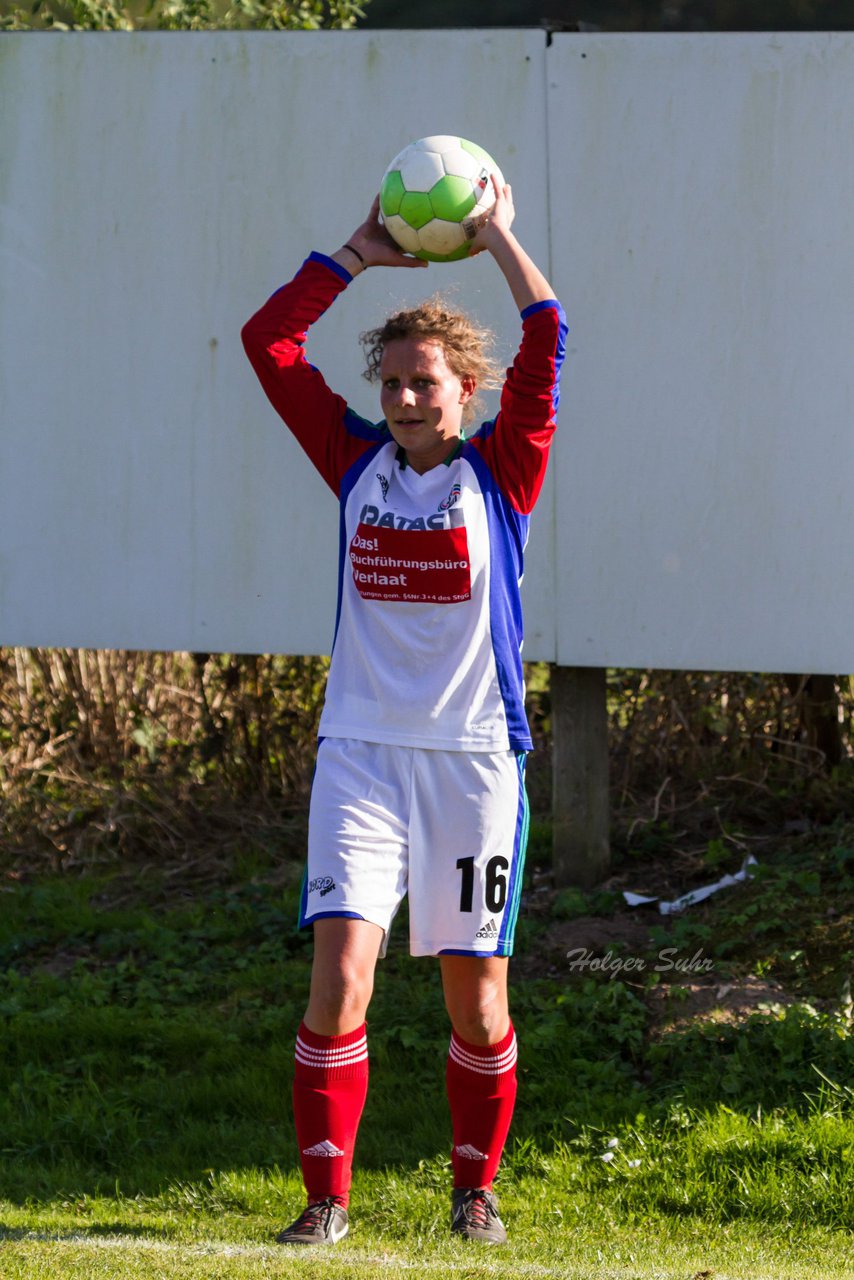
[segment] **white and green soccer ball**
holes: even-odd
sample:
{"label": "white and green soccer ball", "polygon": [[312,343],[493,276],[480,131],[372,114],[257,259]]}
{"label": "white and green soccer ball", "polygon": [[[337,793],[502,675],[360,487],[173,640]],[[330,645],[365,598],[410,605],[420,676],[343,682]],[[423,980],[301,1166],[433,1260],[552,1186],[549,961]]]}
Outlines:
{"label": "white and green soccer ball", "polygon": [[393,159],[381,181],[380,204],[383,223],[402,250],[419,258],[431,261],[453,261],[467,256],[480,219],[494,205],[495,197],[491,176],[493,172],[503,187],[504,179],[493,159],[483,148],[463,138],[439,135],[423,138],[407,146]]}

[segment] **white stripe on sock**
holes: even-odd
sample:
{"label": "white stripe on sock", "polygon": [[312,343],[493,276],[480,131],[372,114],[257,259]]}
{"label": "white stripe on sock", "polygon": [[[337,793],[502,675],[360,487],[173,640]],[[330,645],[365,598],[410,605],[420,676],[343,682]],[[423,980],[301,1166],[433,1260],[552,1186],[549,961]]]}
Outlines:
{"label": "white stripe on sock", "polygon": [[349,1065],[366,1060],[368,1056],[366,1036],[348,1046],[336,1049],[319,1049],[307,1044],[298,1036],[295,1048],[295,1059],[305,1065],[321,1068],[330,1068]]}
{"label": "white stripe on sock", "polygon": [[464,1068],[481,1074],[500,1075],[510,1071],[515,1066],[517,1059],[517,1044],[515,1036],[506,1050],[499,1054],[491,1055],[476,1055],[467,1051],[453,1034],[449,1048],[449,1055],[451,1059]]}

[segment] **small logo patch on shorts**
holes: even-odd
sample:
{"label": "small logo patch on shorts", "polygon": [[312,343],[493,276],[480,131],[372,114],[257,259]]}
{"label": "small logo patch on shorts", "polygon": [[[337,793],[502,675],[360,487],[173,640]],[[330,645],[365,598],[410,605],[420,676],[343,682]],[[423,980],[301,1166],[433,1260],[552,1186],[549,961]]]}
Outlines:
{"label": "small logo patch on shorts", "polygon": [[324,896],[336,887],[334,880],[331,876],[324,876],[315,878],[309,882],[308,891],[310,893],[318,891],[320,896]]}
{"label": "small logo patch on shorts", "polygon": [[492,919],[480,928],[475,935],[476,939],[493,939],[497,938],[498,932],[494,919]]}

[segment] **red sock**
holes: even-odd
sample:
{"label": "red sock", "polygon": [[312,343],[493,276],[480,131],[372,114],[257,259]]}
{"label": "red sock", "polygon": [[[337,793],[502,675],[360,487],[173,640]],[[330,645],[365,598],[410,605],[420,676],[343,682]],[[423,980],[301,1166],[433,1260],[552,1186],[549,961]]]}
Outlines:
{"label": "red sock", "polygon": [[453,1031],[449,1050],[446,1079],[452,1120],[454,1145],[452,1160],[455,1187],[490,1187],[498,1167],[512,1117],[516,1094],[516,1065],[517,1053],[515,1033],[511,1023],[506,1035],[500,1042],[485,1047],[468,1044]]}
{"label": "red sock", "polygon": [[368,1058],[365,1023],[356,1030],[337,1036],[323,1036],[310,1031],[302,1022],[297,1036],[293,1093],[295,1123],[304,1182],[310,1201],[336,1195],[346,1206],[351,1180],[351,1168],[356,1135],[367,1093],[368,1077]]}

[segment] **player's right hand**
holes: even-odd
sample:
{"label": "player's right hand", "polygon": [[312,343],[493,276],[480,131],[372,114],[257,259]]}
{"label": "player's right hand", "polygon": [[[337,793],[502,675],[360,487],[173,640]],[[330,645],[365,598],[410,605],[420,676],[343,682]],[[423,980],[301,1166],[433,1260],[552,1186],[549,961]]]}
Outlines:
{"label": "player's right hand", "polygon": [[403,253],[380,220],[380,202],[378,194],[374,200],[367,218],[350,237],[347,243],[353,246],[364,259],[364,267],[379,265],[388,266],[417,267],[426,267],[429,263]]}

